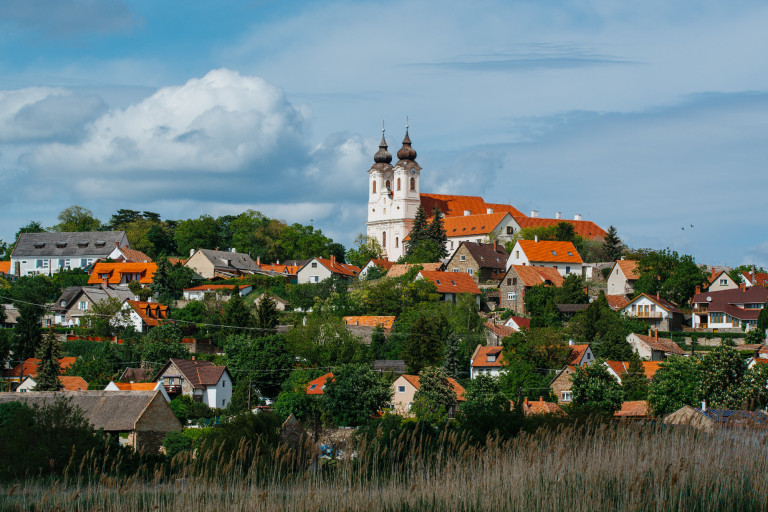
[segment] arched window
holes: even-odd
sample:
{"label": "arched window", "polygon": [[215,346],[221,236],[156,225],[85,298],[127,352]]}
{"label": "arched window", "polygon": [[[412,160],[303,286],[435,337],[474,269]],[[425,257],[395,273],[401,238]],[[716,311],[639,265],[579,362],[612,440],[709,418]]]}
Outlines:
{"label": "arched window", "polygon": [[401,180],[398,176],[397,181],[397,191],[400,191],[401,189]]}
{"label": "arched window", "polygon": [[376,194],[376,181],[374,181],[372,185],[372,193]]}
{"label": "arched window", "polygon": [[410,189],[411,191],[415,191],[415,178],[411,177],[410,180]]}
{"label": "arched window", "polygon": [[399,239],[397,236],[395,239],[395,248],[398,248],[399,246]]}
{"label": "arched window", "polygon": [[385,188],[389,190],[390,188],[391,190],[391,184],[389,180],[386,180],[385,184]]}
{"label": "arched window", "polygon": [[382,247],[385,248],[386,248],[386,232],[383,232],[382,235]]}

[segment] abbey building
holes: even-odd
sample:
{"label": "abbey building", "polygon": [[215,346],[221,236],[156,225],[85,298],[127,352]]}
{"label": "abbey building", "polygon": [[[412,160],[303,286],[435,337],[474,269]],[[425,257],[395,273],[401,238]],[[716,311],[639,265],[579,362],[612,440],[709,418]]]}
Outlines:
{"label": "abbey building", "polygon": [[562,219],[558,212],[554,218],[540,218],[535,210],[528,217],[510,205],[486,203],[481,197],[420,193],[420,174],[422,169],[416,161],[417,154],[413,147],[406,127],[405,137],[397,154],[398,161],[392,166],[393,159],[383,133],[378,152],[374,154],[374,163],[369,170],[369,189],[367,235],[380,243],[386,259],[396,262],[405,252],[404,241],[411,230],[418,206],[422,205],[430,217],[436,205],[444,215],[444,223],[448,240],[446,248],[450,256],[462,241],[470,241],[479,243],[496,241],[505,242],[512,239],[517,230],[529,227],[540,227],[566,222],[573,224],[575,233],[585,238],[601,239],[606,235],[605,231],[592,222],[582,220],[580,215],[576,215],[573,220]]}

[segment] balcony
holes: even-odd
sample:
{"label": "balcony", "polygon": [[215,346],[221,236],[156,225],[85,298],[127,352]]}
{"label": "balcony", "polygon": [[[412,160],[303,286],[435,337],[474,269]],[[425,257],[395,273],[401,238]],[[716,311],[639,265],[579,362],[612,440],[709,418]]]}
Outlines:
{"label": "balcony", "polygon": [[625,314],[628,316],[639,318],[648,318],[655,319],[662,318],[662,312],[657,311],[657,312],[633,311],[629,311]]}
{"label": "balcony", "polygon": [[164,385],[166,392],[170,395],[180,394],[182,390],[182,389],[181,385]]}
{"label": "balcony", "polygon": [[695,314],[707,314],[708,312],[708,307],[695,307],[692,309],[692,313]]}

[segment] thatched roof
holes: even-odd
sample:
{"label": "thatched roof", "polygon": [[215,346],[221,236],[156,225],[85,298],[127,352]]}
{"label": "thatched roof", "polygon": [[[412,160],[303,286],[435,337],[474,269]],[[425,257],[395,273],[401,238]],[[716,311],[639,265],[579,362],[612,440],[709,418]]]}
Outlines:
{"label": "thatched roof", "polygon": [[15,402],[22,402],[32,405],[41,406],[45,404],[53,404],[56,398],[61,396],[70,400],[70,404],[81,409],[86,420],[96,429],[102,428],[108,432],[124,432],[133,431],[136,423],[141,417],[152,400],[159,391],[81,391],[71,392],[63,391],[61,392],[34,392],[24,393],[6,392],[0,393],[0,403]]}

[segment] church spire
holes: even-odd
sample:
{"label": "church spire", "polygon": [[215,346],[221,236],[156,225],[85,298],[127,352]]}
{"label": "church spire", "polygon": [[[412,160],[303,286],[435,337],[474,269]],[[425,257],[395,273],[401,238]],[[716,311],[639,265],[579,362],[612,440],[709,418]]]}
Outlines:
{"label": "church spire", "polygon": [[412,148],[411,143],[409,136],[409,126],[408,117],[406,117],[406,131],[405,136],[403,141],[403,145],[397,153],[397,155],[400,160],[398,163],[405,161],[413,161],[414,163],[417,155],[416,151]]}
{"label": "church spire", "polygon": [[385,132],[384,123],[382,120],[382,138],[379,147],[379,151],[374,155],[374,159],[375,163],[390,164],[392,160],[392,156],[389,152],[387,143],[385,139]]}

